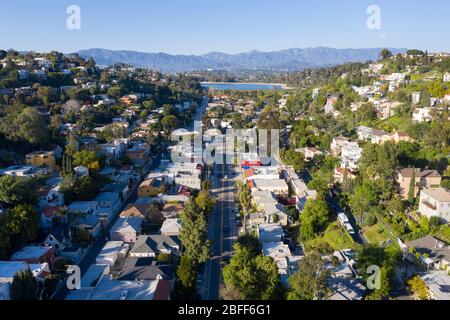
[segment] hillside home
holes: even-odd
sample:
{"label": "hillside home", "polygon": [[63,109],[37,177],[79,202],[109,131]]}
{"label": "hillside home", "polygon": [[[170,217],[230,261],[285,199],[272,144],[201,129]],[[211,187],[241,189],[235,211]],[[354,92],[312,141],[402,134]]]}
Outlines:
{"label": "hillside home", "polygon": [[400,196],[404,200],[408,199],[408,194],[410,190],[412,177],[415,176],[414,191],[414,198],[418,196],[419,191],[425,188],[439,188],[441,181],[441,175],[435,170],[406,168],[398,171],[397,180],[399,187]]}
{"label": "hillside home", "polygon": [[440,188],[430,188],[428,189],[423,189],[421,192],[420,197],[419,212],[423,215],[429,218],[433,217],[437,217],[446,222],[446,223],[450,223],[450,192],[448,189]]}

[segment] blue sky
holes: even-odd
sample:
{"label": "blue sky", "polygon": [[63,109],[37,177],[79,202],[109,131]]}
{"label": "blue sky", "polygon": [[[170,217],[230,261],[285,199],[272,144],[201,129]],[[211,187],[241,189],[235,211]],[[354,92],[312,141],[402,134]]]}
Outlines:
{"label": "blue sky", "polygon": [[[8,0],[0,0],[2,11],[0,22],[0,48],[9,49],[42,51],[57,50],[67,53],[90,48],[122,49],[150,52],[164,52],[180,54],[199,54],[215,51],[233,53],[253,50],[270,51],[296,47],[300,48],[322,46],[341,48],[403,47],[425,49],[431,51],[450,51],[450,24],[448,16],[450,1],[444,0],[421,1],[417,0],[222,0],[131,0],[124,1],[106,0]],[[67,14],[65,9],[73,3],[81,8],[81,30],[70,31],[66,27]],[[381,8],[381,30],[369,30],[366,26],[367,17],[366,8],[373,3]]]}

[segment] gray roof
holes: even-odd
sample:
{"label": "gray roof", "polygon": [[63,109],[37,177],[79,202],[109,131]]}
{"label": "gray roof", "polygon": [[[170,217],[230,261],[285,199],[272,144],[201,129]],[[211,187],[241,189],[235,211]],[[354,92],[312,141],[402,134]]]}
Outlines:
{"label": "gray roof", "polygon": [[119,232],[123,231],[127,229],[132,229],[137,232],[139,232],[144,219],[140,217],[128,217],[124,218],[120,217],[113,226],[110,231],[111,234],[115,232]]}
{"label": "gray roof", "polygon": [[175,268],[173,265],[163,264],[159,264],[155,262],[152,258],[128,258],[125,262],[125,264],[119,275],[119,280],[126,280],[130,281],[137,280],[155,280],[160,277],[165,280],[173,280],[175,275]]}
{"label": "gray roof", "polygon": [[421,254],[428,254],[430,259],[435,260],[443,260],[450,261],[450,247],[445,243],[433,237],[428,235],[428,236],[412,241],[405,243],[409,247],[414,247],[417,252]]}
{"label": "gray roof", "polygon": [[173,247],[178,247],[180,246],[178,238],[170,236],[156,235],[142,235],[138,237],[138,238],[134,246],[130,252],[131,254],[144,253],[155,253],[165,249],[169,249]]}

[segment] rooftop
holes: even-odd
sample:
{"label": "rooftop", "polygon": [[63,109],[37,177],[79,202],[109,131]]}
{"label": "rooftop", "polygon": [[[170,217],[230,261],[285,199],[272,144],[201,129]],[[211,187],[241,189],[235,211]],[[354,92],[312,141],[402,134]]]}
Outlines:
{"label": "rooftop", "polygon": [[436,300],[450,300],[450,276],[445,272],[430,272],[420,278],[426,283],[429,288],[434,294]]}
{"label": "rooftop", "polygon": [[442,188],[431,188],[429,189],[423,189],[422,192],[426,194],[432,198],[440,202],[450,202],[450,190]]}
{"label": "rooftop", "polygon": [[103,278],[95,289],[92,295],[92,300],[106,301],[113,300],[153,300],[156,289],[158,285],[158,280],[150,281],[132,281],[112,280]]}
{"label": "rooftop", "polygon": [[450,261],[450,246],[434,237],[428,235],[422,238],[405,243],[409,247],[413,247],[418,253],[423,254],[428,254],[432,260],[438,260],[445,259],[446,261]]}
{"label": "rooftop", "polygon": [[21,250],[15,253],[11,256],[11,260],[15,260],[34,259],[38,259],[45,255],[49,250],[53,250],[51,246],[28,246],[26,247],[25,247]]}

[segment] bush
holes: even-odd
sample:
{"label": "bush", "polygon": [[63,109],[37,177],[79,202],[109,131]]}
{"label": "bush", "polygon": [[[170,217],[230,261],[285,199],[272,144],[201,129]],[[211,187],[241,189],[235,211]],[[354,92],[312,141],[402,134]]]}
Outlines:
{"label": "bush", "polygon": [[370,226],[368,227],[375,225],[377,222],[377,218],[372,214],[373,215],[368,215],[365,222],[367,226]]}
{"label": "bush", "polygon": [[157,257],[157,261],[161,263],[165,263],[168,264],[172,263],[172,259],[171,255],[167,254],[159,254]]}

